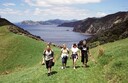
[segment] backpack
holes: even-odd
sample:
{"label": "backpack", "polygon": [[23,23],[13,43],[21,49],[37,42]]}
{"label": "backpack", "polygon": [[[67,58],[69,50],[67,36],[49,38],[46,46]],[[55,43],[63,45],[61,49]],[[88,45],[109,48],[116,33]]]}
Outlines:
{"label": "backpack", "polygon": [[[51,53],[49,56],[53,57],[54,53],[52,50]],[[45,58],[46,54],[46,49],[43,54]]]}

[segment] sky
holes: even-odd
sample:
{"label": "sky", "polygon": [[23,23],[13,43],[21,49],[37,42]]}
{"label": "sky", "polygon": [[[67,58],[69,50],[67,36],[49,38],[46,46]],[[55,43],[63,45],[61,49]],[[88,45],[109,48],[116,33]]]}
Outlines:
{"label": "sky", "polygon": [[128,0],[0,0],[0,16],[3,18],[5,18],[12,22],[20,22],[24,20],[42,21],[52,19],[61,19],[66,20],[79,19],[77,20],[85,19],[89,17],[101,17],[106,15],[109,14],[115,13],[121,11],[128,11]]}

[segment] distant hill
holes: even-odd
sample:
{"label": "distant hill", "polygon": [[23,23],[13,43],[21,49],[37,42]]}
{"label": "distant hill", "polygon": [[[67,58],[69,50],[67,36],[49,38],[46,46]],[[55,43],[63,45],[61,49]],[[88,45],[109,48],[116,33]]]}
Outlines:
{"label": "distant hill", "polygon": [[104,17],[98,18],[88,18],[84,20],[78,25],[75,27],[74,26],[74,31],[79,32],[86,33],[95,34],[99,32],[103,31],[109,28],[111,28],[116,24],[126,21],[128,18],[128,12],[116,12],[118,13],[108,15]]}
{"label": "distant hill", "polygon": [[87,40],[91,43],[98,41],[100,45],[101,44],[108,43],[109,42],[113,42],[120,39],[128,38],[128,18],[126,21],[119,23],[115,24],[110,28],[107,29],[103,31],[101,31],[96,34],[90,38],[88,39]]}
{"label": "distant hill", "polygon": [[52,19],[54,20],[41,21],[35,21],[29,20],[23,21],[20,23],[18,24],[27,25],[58,25],[62,24],[66,22],[71,22],[73,20],[69,21],[71,20],[64,20],[56,19]]}
{"label": "distant hill", "polygon": [[32,34],[22,28],[19,27],[10,22],[4,18],[0,18],[0,26],[6,26],[7,25],[9,30],[14,33],[17,34],[21,35],[25,35],[31,38],[38,40],[45,41],[38,36]]}
{"label": "distant hill", "polygon": [[57,25],[67,22],[71,22],[69,20],[65,20],[55,19],[54,20],[50,20],[46,21],[43,22],[43,25]]}
{"label": "distant hill", "polygon": [[74,27],[73,31],[83,33],[87,33],[93,35],[92,37],[87,40],[92,43],[98,41],[101,43],[99,44],[103,44],[109,42],[115,41],[120,39],[127,38],[128,36],[128,12],[116,12],[118,13],[110,14],[109,15],[99,18],[92,17],[94,18],[89,18],[82,20],[74,22],[72,22],[61,24],[61,26]]}
{"label": "distant hill", "polygon": [[73,21],[71,22],[66,22],[62,24],[58,25],[58,27],[75,27],[80,24],[81,24],[81,21]]}
{"label": "distant hill", "polygon": [[73,31],[78,32],[84,33],[95,34],[103,30],[105,30],[112,27],[114,25],[118,23],[120,23],[126,21],[128,18],[128,12],[116,12],[118,13],[110,14],[108,15],[100,18],[92,17],[94,18],[89,18],[82,20],[71,22],[64,23],[58,26],[73,27],[74,27]]}

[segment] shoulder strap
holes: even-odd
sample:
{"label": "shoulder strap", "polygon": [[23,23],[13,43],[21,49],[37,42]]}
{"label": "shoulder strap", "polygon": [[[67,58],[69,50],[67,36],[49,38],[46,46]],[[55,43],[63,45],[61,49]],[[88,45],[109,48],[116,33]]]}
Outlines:
{"label": "shoulder strap", "polygon": [[47,50],[44,50],[43,55],[46,56],[46,53],[45,55],[46,51]]}
{"label": "shoulder strap", "polygon": [[52,50],[51,53],[52,51],[51,56],[53,57],[54,56],[54,52]]}

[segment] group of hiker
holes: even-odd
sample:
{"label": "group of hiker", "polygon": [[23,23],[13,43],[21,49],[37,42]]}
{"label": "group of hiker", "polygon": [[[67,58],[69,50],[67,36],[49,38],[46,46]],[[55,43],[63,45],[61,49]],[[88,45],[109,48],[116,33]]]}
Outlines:
{"label": "group of hiker", "polygon": [[[67,61],[69,57],[72,59],[73,63],[73,69],[76,69],[76,62],[79,56],[81,56],[81,61],[83,65],[83,67],[88,67],[87,63],[88,61],[88,55],[90,55],[89,50],[89,46],[88,48],[87,43],[84,39],[84,41],[82,41],[78,44],[74,43],[71,47],[71,50],[68,49],[66,45],[67,44],[63,44],[63,46],[61,50],[61,55],[62,63],[62,67],[60,68],[65,69],[66,67]],[[55,61],[54,60],[54,53],[49,44],[48,44],[46,49],[44,50],[43,55],[43,60],[42,64],[45,64],[47,69],[48,69],[48,76],[52,75],[51,74],[51,70],[52,66],[54,66]],[[71,55],[70,53],[71,51]]]}

